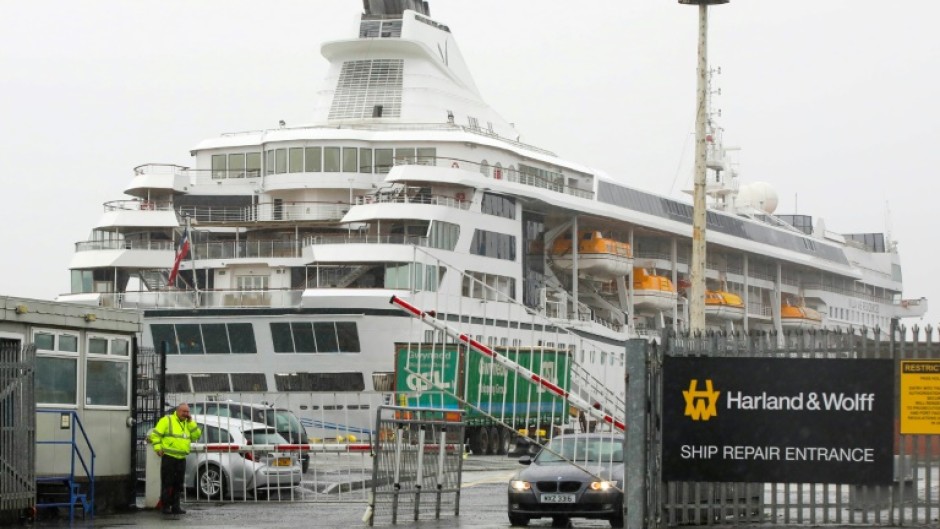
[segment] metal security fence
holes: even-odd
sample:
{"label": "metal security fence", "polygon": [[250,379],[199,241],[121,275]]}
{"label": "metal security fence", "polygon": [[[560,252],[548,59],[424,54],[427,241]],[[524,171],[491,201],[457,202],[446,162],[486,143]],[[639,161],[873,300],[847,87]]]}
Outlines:
{"label": "metal security fence", "polygon": [[162,406],[163,398],[163,385],[165,368],[164,355],[159,354],[152,348],[137,348],[133,356],[135,377],[133,385],[134,403],[133,415],[135,431],[132,437],[131,468],[135,469],[136,481],[141,484],[145,478],[145,470],[146,452],[150,447],[148,437],[149,431],[163,414]]}
{"label": "metal security fence", "polygon": [[452,512],[455,517],[459,514],[460,487],[464,446],[464,427],[461,410],[383,406],[376,412],[376,436],[374,444],[374,464],[369,512],[369,525],[388,523],[395,524],[400,520],[440,519],[442,515]]}
{"label": "metal security fence", "polygon": [[34,508],[36,500],[35,447],[36,434],[34,381],[35,365],[35,349],[33,345],[22,346],[17,342],[0,342],[0,512],[30,509]]}
{"label": "metal security fence", "polygon": [[[899,378],[903,361],[940,359],[940,344],[932,327],[907,329],[901,328],[885,333],[878,329],[861,329],[854,332],[822,331],[793,332],[781,335],[770,333],[709,333],[701,335],[669,335],[659,347],[650,344],[647,379],[651,409],[647,466],[649,481],[647,522],[651,526],[758,524],[804,526],[860,524],[886,526],[931,524],[940,516],[940,436],[931,434],[901,435],[899,427],[901,418]],[[889,368],[882,374],[894,388],[892,408],[894,432],[885,432],[893,437],[893,482],[889,485],[865,485],[838,483],[665,482],[661,480],[663,432],[659,428],[663,412],[662,363],[670,357],[829,359],[885,359]],[[923,390],[940,399],[940,377],[938,373],[935,386]],[[820,373],[806,372],[805,377],[818,377]]]}

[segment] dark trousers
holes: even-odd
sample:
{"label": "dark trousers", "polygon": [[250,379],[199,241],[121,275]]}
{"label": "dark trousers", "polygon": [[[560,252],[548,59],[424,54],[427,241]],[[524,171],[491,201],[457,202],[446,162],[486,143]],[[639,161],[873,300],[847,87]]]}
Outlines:
{"label": "dark trousers", "polygon": [[163,507],[179,507],[181,494],[183,487],[186,459],[178,459],[165,454],[161,459],[161,502]]}

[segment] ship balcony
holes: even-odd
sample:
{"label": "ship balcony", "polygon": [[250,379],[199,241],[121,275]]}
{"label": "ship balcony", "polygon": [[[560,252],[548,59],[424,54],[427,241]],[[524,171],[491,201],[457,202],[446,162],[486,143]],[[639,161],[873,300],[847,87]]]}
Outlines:
{"label": "ship balcony", "polygon": [[469,196],[463,193],[457,193],[453,196],[443,195],[435,195],[417,194],[409,197],[406,193],[401,193],[396,195],[389,195],[385,194],[360,196],[355,198],[355,205],[386,204],[419,204],[443,206],[457,209],[468,210],[470,206]]}
{"label": "ship balcony", "polygon": [[[588,199],[593,199],[594,194],[592,189],[585,189],[580,186],[590,186],[592,182],[582,179],[576,185],[572,185],[573,180],[566,181],[562,174],[555,177],[548,177],[522,172],[516,169],[490,165],[457,158],[443,157],[418,157],[416,158],[396,158],[394,162],[395,166],[427,166],[461,170],[477,173],[486,178],[494,180],[502,180]],[[407,175],[401,178],[407,180]]]}
{"label": "ship balcony", "polygon": [[260,259],[283,258],[296,258],[301,256],[301,247],[297,238],[292,238],[284,240],[257,240],[235,241],[215,241],[195,243],[191,247],[195,260],[232,259]]}
{"label": "ship balcony", "polygon": [[173,204],[169,201],[156,201],[137,199],[132,200],[125,200],[109,201],[104,204],[104,210],[106,213],[132,211],[173,211]]}
{"label": "ship balcony", "polygon": [[175,247],[171,241],[134,241],[108,240],[94,241],[83,241],[75,243],[75,252],[68,268],[75,269],[111,268],[167,268],[171,266],[175,255]]}
{"label": "ship balcony", "polygon": [[83,241],[75,243],[75,251],[80,252],[106,250],[127,250],[150,251],[175,251],[175,247],[173,241],[144,241],[122,240],[93,240],[91,241]]}
{"label": "ship balcony", "polygon": [[303,290],[285,289],[272,289],[270,290],[229,290],[189,291],[134,291],[114,293],[77,294],[60,296],[60,300],[90,304],[106,307],[133,309],[168,308],[237,308],[241,307],[258,308],[280,308],[300,306]]}
{"label": "ship balcony", "polygon": [[181,207],[178,211],[180,215],[189,216],[200,223],[209,224],[241,224],[265,222],[279,223],[277,222],[293,223],[305,221],[326,222],[339,222],[348,211],[350,207],[346,202],[286,202],[274,204],[262,204],[246,207],[211,207],[203,206]]}

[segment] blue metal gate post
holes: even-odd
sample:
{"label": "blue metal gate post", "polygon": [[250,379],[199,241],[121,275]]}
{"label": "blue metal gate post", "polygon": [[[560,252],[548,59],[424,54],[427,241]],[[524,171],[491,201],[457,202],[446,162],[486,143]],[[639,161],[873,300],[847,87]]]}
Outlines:
{"label": "blue metal gate post", "polygon": [[633,339],[626,342],[625,354],[626,402],[624,423],[626,427],[625,444],[626,464],[624,494],[626,527],[633,529],[646,528],[647,504],[646,484],[648,455],[647,450],[647,421],[649,345],[645,339]]}

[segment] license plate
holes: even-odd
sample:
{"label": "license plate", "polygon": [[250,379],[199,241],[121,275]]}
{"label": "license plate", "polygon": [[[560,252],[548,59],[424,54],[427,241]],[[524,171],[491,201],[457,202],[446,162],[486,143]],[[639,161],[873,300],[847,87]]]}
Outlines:
{"label": "license plate", "polygon": [[575,494],[546,494],[542,493],[540,500],[541,503],[564,504],[575,503]]}
{"label": "license plate", "polygon": [[276,466],[291,466],[292,463],[291,458],[287,457],[287,458],[283,457],[281,458],[277,458],[276,462]]}

